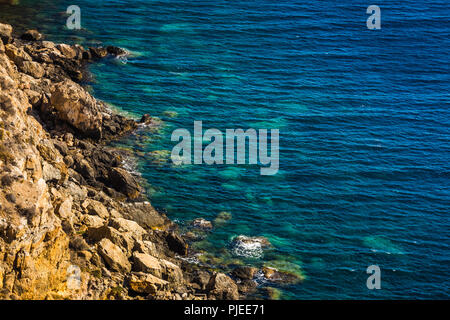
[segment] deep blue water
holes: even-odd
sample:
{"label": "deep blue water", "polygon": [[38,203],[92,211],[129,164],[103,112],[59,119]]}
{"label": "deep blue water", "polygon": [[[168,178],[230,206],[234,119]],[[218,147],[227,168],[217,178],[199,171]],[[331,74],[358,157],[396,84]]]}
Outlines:
{"label": "deep blue water", "polygon": [[[143,133],[120,143],[139,152],[139,170],[150,184],[149,195],[153,204],[182,226],[198,216],[212,221],[220,211],[231,212],[233,219],[193,247],[208,251],[218,263],[283,264],[290,269],[301,269],[307,279],[301,284],[282,287],[282,299],[309,299],[450,298],[450,244],[450,170],[449,95],[450,3],[444,0],[424,1],[317,1],[309,3],[294,0],[208,1],[161,1],[127,0],[93,1],[77,0],[82,12],[82,31],[64,30],[66,16],[61,13],[74,1],[41,1],[37,5],[25,0],[20,7],[0,7],[0,18],[24,27],[36,26],[53,40],[86,44],[112,44],[124,47],[134,53],[127,61],[107,60],[90,67],[96,80],[92,85],[95,96],[137,117],[149,113],[162,119],[165,125],[156,133]],[[258,166],[214,166],[198,165],[175,167],[169,163],[155,163],[149,152],[157,150],[171,150],[175,143],[170,141],[171,132],[178,127],[192,130],[193,120],[202,120],[204,128],[278,128],[280,132],[280,172],[274,176],[260,176]],[[266,236],[274,246],[258,259],[234,257],[229,243],[235,235]],[[381,30],[368,30],[366,9],[371,3],[381,6],[382,21]],[[366,268],[374,264],[381,267],[381,290],[368,290]]]}

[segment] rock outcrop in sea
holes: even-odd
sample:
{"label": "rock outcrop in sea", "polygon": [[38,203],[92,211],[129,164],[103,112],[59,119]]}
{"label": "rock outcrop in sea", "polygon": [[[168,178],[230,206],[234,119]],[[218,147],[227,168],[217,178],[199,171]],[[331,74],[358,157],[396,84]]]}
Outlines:
{"label": "rock outcrop in sea", "polygon": [[239,299],[237,284],[227,275],[192,266],[178,257],[188,254],[188,244],[176,233],[176,226],[165,216],[155,210],[147,200],[137,177],[123,167],[123,151],[111,147],[106,143],[137,128],[137,122],[114,113],[101,101],[94,98],[81,84],[86,75],[85,66],[93,60],[126,53],[122,49],[113,47],[86,49],[79,45],[58,44],[48,41],[35,29],[15,37],[12,26],[0,23],[0,254],[0,299]]}

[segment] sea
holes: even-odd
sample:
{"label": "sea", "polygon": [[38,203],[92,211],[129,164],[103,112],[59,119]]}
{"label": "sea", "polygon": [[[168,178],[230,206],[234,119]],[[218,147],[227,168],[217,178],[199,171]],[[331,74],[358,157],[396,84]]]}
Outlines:
{"label": "sea", "polygon": [[[450,2],[445,0],[393,1],[331,0],[311,1],[285,0],[181,0],[33,1],[21,0],[17,6],[0,5],[0,21],[12,24],[18,33],[35,27],[51,41],[93,46],[112,45],[124,48],[130,53],[126,56],[102,60],[89,66],[93,78],[85,84],[96,98],[103,100],[116,110],[137,119],[146,113],[154,117],[158,125],[141,128],[134,134],[115,142],[116,146],[129,150],[135,155],[126,164],[142,176],[151,204],[177,223],[183,232],[192,232],[191,221],[200,218],[214,222],[214,229],[203,233],[190,245],[194,253],[191,261],[229,272],[237,265],[270,266],[301,275],[304,281],[292,284],[270,283],[260,275],[259,284],[276,288],[280,299],[450,299],[450,99],[449,94]],[[260,165],[216,165],[196,164],[174,165],[169,155],[177,142],[171,140],[172,131],[182,128],[193,132],[194,121],[202,121],[203,129],[279,129],[279,172],[274,175],[260,175]],[[236,248],[236,236],[265,237],[272,243],[268,249],[253,245]],[[80,7],[81,30],[69,30],[67,9],[71,4]],[[369,30],[367,7],[377,5],[380,9],[380,29]],[[369,266],[379,266],[381,289],[369,289],[366,282],[371,275]]]}

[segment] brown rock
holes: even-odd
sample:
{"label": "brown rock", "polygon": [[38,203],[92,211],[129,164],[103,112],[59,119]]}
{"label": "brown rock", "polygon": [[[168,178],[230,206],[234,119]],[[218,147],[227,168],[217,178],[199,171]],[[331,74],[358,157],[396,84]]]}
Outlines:
{"label": "brown rock", "polygon": [[115,189],[127,195],[130,199],[134,199],[138,197],[141,191],[140,187],[136,180],[130,173],[125,170],[121,168],[112,168],[109,173],[110,182]]}
{"label": "brown rock", "polygon": [[155,294],[159,291],[165,291],[168,286],[168,282],[154,276],[150,274],[140,273],[132,273],[128,280],[129,287],[134,291],[138,293]]}
{"label": "brown rock", "polygon": [[232,274],[236,277],[245,280],[249,280],[253,279],[258,270],[257,268],[246,266],[240,266],[233,270]]}
{"label": "brown rock", "polygon": [[183,256],[186,256],[188,252],[188,246],[184,240],[177,234],[173,232],[169,232],[166,237],[166,239],[169,249]]}
{"label": "brown rock", "polygon": [[44,107],[53,107],[57,112],[57,117],[62,120],[65,121],[80,131],[85,135],[92,138],[97,139],[101,138],[102,116],[100,108],[95,99],[80,86],[72,81],[66,80],[55,85],[52,90],[49,105]]}
{"label": "brown rock", "polygon": [[131,269],[131,265],[128,260],[126,256],[122,250],[108,239],[102,239],[98,245],[98,251],[107,264],[110,268],[112,270],[120,272],[129,272]]}
{"label": "brown rock", "polygon": [[77,52],[72,46],[65,44],[59,44],[55,47],[67,58],[72,59],[76,57],[77,53]]}
{"label": "brown rock", "polygon": [[157,277],[161,278],[162,272],[162,267],[158,259],[152,256],[146,254],[140,253],[135,252],[133,255],[133,262],[134,260],[133,269],[136,271],[141,271],[147,273],[149,273]]}
{"label": "brown rock", "polygon": [[37,41],[42,39],[42,34],[40,33],[36,30],[27,30],[21,37],[21,39],[28,41]]}
{"label": "brown rock", "polygon": [[213,226],[211,222],[202,218],[198,218],[194,220],[193,219],[192,225],[193,227],[206,230],[209,230],[213,228]]}
{"label": "brown rock", "polygon": [[215,273],[211,278],[207,286],[206,290],[209,291],[208,295],[214,297],[219,300],[238,300],[239,298],[238,286],[236,284],[232,279],[223,273]]}
{"label": "brown rock", "polygon": [[11,25],[5,24],[0,23],[0,39],[4,44],[8,44],[10,42],[12,34],[12,31],[13,29]]}

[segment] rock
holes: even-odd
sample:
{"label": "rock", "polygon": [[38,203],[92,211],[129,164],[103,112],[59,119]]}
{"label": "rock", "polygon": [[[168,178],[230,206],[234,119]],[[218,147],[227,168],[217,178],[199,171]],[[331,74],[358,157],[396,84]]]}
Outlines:
{"label": "rock", "polygon": [[84,159],[80,159],[82,160],[76,162],[75,165],[75,166],[77,170],[83,177],[89,181],[90,179],[91,181],[95,180],[95,170],[93,169],[88,161]]}
{"label": "rock", "polygon": [[139,224],[134,221],[129,220],[122,218],[114,218],[110,220],[110,226],[121,232],[128,232],[137,240],[141,240],[143,236],[148,232],[139,225]]}
{"label": "rock", "polygon": [[59,181],[61,178],[61,172],[56,168],[45,161],[43,161],[42,168],[42,176],[45,181]]}
{"label": "rock", "polygon": [[243,293],[244,294],[248,294],[256,291],[257,285],[257,283],[253,280],[243,280],[237,284],[238,286],[239,292]]}
{"label": "rock", "polygon": [[12,44],[7,44],[5,47],[5,52],[8,57],[18,66],[22,65],[24,61],[32,61],[32,59],[29,55],[29,54],[25,52],[22,48],[18,48]]}
{"label": "rock", "polygon": [[0,23],[0,38],[5,45],[9,43],[10,43],[13,29],[11,25],[5,24]]}
{"label": "rock", "polygon": [[106,48],[101,48],[103,47],[96,48],[90,47],[89,50],[91,55],[93,59],[100,59],[106,57],[108,54],[108,52]]}
{"label": "rock", "polygon": [[249,237],[242,235],[235,237],[232,241],[232,251],[234,255],[247,257],[260,258],[263,254],[263,249],[270,247],[271,245],[267,238],[263,237]]}
{"label": "rock", "polygon": [[140,273],[135,273],[133,272],[128,280],[128,284],[131,289],[132,290],[138,293],[155,294],[159,291],[165,291],[168,286],[168,282],[154,276],[150,274]]}
{"label": "rock", "polygon": [[68,198],[67,198],[59,204],[56,208],[56,212],[61,218],[66,219],[70,218],[73,214],[72,212],[72,208],[73,202],[71,197],[70,197]]}
{"label": "rock", "polygon": [[5,51],[5,47],[2,41],[0,39],[0,53],[4,53]]}
{"label": "rock", "polygon": [[76,57],[77,53],[77,52],[72,46],[65,44],[58,44],[56,47],[61,53],[63,55],[67,58],[72,59]]}
{"label": "rock", "polygon": [[150,241],[136,241],[135,246],[132,250],[141,253],[143,253],[156,257],[160,254],[159,253],[156,247],[155,243],[154,243]]}
{"label": "rock", "polygon": [[191,275],[191,282],[192,282],[198,285],[200,290],[205,291],[208,284],[211,277],[211,273],[207,271],[203,270],[195,270]]}
{"label": "rock", "polygon": [[131,199],[137,198],[140,194],[141,190],[139,185],[135,179],[130,173],[125,170],[121,168],[112,168],[109,173],[109,180],[112,186],[117,190],[123,193]]}
{"label": "rock", "polygon": [[263,288],[263,290],[267,296],[269,300],[280,300],[282,293],[279,289],[271,287],[265,287],[267,288]]}
{"label": "rock", "polygon": [[245,280],[249,280],[253,279],[256,274],[258,270],[258,269],[253,267],[247,266],[240,266],[233,270],[232,274],[236,277]]}
{"label": "rock", "polygon": [[202,218],[198,218],[194,220],[193,219],[192,225],[193,227],[206,230],[211,230],[213,227],[212,223],[209,221]]}
{"label": "rock", "polygon": [[33,61],[23,61],[19,66],[20,71],[21,71],[37,79],[39,79],[43,77],[45,73],[45,71],[42,66],[38,63]]}
{"label": "rock", "polygon": [[85,215],[83,218],[82,222],[88,227],[91,228],[98,228],[102,227],[105,223],[105,220],[98,216],[92,215]]}
{"label": "rock", "polygon": [[169,232],[166,237],[166,239],[169,249],[176,253],[177,253],[182,256],[186,256],[188,252],[188,246],[184,240],[177,234],[173,232]]}
{"label": "rock", "polygon": [[139,253],[135,252],[134,254],[133,252],[133,259],[134,263],[133,266],[133,270],[137,271],[141,271],[147,273],[149,273],[157,277],[161,278],[163,268],[162,267],[158,259],[152,256],[147,254]]}
{"label": "rock", "polygon": [[125,50],[119,47],[111,46],[107,46],[107,48],[106,48],[108,53],[113,55],[116,56],[122,56],[127,54],[129,53]]}
{"label": "rock", "polygon": [[148,114],[144,114],[141,118],[140,123],[148,124],[151,123],[152,119],[152,117]]}
{"label": "rock", "polygon": [[125,233],[121,233],[109,226],[104,225],[96,228],[94,227],[88,228],[87,233],[88,239],[92,241],[97,242],[105,238],[109,240],[124,250],[127,256],[130,256],[135,244],[135,240],[129,235]]}
{"label": "rock", "polygon": [[108,239],[102,239],[98,245],[98,251],[99,253],[111,270],[121,272],[127,272],[131,271],[131,265],[122,250]]}
{"label": "rock", "polygon": [[108,219],[109,217],[109,213],[105,206],[100,202],[95,200],[89,199],[83,203],[83,207],[85,207],[87,213],[91,215],[95,215],[100,217],[104,219]]}
{"label": "rock", "polygon": [[228,221],[232,219],[232,217],[231,213],[222,211],[224,212],[220,212],[216,218],[214,220],[214,225],[217,227],[219,227],[223,225]]}
{"label": "rock", "polygon": [[163,259],[162,260],[161,258],[160,263],[163,269],[163,274],[162,278],[165,280],[179,284],[181,284],[184,280],[183,274],[181,270],[178,266],[171,262]]}
{"label": "rock", "polygon": [[37,41],[42,39],[42,34],[40,33],[36,30],[27,30],[21,37],[21,39],[28,41]]}
{"label": "rock", "polygon": [[84,135],[94,139],[98,139],[101,138],[102,125],[102,115],[96,100],[80,86],[72,81],[68,80],[64,80],[64,81],[53,86],[50,99],[48,105],[44,105],[44,109],[54,108],[57,112],[57,117],[61,120],[65,121],[80,131]]}
{"label": "rock", "polygon": [[[284,270],[279,268],[272,267],[267,265],[263,266],[261,270],[267,280],[284,284],[294,284],[303,281],[305,277],[302,272],[300,267],[287,263],[281,262],[277,264],[279,264],[281,268],[285,268]],[[270,262],[266,264],[272,264],[277,262]]]}
{"label": "rock", "polygon": [[206,288],[209,296],[212,296],[219,300],[238,300],[239,298],[238,286],[236,284],[232,279],[223,273],[215,273],[211,278]]}

